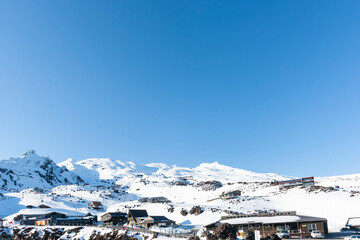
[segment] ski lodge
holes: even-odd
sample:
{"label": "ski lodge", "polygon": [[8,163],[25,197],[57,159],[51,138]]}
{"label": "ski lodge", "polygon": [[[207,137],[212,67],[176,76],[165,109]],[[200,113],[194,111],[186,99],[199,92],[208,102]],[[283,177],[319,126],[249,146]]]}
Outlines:
{"label": "ski lodge", "polygon": [[260,231],[260,236],[264,238],[271,235],[283,230],[288,230],[290,234],[290,238],[303,238],[310,237],[313,230],[318,230],[325,236],[328,232],[327,220],[325,218],[313,217],[309,216],[297,215],[295,211],[291,211],[289,212],[280,212],[239,215],[229,216],[225,216],[219,221],[206,225],[205,226],[207,230],[212,231],[218,226],[224,223],[228,223],[232,225],[237,227],[238,230],[242,230],[244,231],[248,230],[253,231],[257,230]]}

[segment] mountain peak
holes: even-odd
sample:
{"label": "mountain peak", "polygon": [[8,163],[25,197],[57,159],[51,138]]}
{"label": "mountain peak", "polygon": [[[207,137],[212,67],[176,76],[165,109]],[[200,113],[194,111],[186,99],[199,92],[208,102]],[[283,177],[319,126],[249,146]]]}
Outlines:
{"label": "mountain peak", "polygon": [[20,158],[27,158],[29,156],[33,156],[34,155],[38,157],[37,152],[36,154],[35,150],[28,150],[27,152],[23,154]]}
{"label": "mountain peak", "polygon": [[0,187],[12,189],[20,189],[36,187],[45,188],[67,184],[77,184],[83,182],[81,178],[66,169],[59,166],[47,156],[38,156],[34,150],[30,150],[18,158],[12,158],[0,161],[0,169],[4,169],[0,174]]}

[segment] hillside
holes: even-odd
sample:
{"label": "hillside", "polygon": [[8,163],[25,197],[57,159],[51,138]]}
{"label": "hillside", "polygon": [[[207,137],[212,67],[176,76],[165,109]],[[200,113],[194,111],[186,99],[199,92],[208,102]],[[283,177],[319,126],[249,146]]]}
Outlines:
{"label": "hillside", "polygon": [[37,187],[42,188],[49,188],[60,185],[69,184],[81,184],[84,182],[81,178],[64,167],[59,166],[48,157],[40,157],[32,149],[19,158],[12,158],[8,160],[4,160],[0,161],[0,185],[2,189],[18,190]]}
{"label": "hillside", "polygon": [[[295,210],[300,214],[328,218],[330,230],[337,230],[344,225],[348,217],[355,216],[360,216],[360,209],[353,207],[360,204],[360,174],[352,175],[315,178],[317,184],[312,187],[295,187],[284,190],[273,184],[274,180],[292,179],[290,177],[270,173],[256,173],[223,165],[219,163],[204,163],[197,167],[193,168],[174,166],[168,166],[162,163],[152,163],[143,165],[104,158],[96,158],[77,161],[70,159],[56,165],[50,158],[37,156],[34,151],[30,151],[21,157],[0,161],[1,175],[0,181],[3,185],[0,194],[0,215],[6,216],[9,223],[19,212],[30,211],[24,207],[30,205],[37,206],[41,204],[47,204],[53,210],[76,214],[90,212],[99,215],[106,211],[127,211],[128,207],[145,208],[153,215],[164,215],[179,223],[195,225],[203,225],[218,220],[221,216],[233,213],[251,213],[257,211],[267,211],[271,210],[284,211]],[[156,197],[161,196],[168,198],[170,203],[139,203],[138,199],[144,197]],[[219,198],[221,194],[239,189],[242,195],[233,199],[224,200]],[[90,209],[87,207],[91,201],[101,201],[105,208],[99,211]],[[190,210],[198,205],[203,212],[199,214],[190,214]],[[209,183],[216,187],[210,189],[205,186]],[[182,215],[181,211],[186,211],[188,215]]]}

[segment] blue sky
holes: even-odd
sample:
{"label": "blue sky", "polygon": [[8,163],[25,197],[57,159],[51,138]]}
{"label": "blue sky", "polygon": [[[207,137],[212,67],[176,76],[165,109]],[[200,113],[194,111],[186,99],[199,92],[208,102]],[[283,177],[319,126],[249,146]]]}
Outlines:
{"label": "blue sky", "polygon": [[159,162],[193,167],[203,162],[218,161],[223,164],[259,172],[273,172],[297,176],[349,174],[360,172],[360,34],[359,1],[131,1],[0,1],[0,159],[19,156],[30,148],[42,155],[48,155],[57,162],[72,158],[79,160],[91,157],[109,157],[138,163]]}

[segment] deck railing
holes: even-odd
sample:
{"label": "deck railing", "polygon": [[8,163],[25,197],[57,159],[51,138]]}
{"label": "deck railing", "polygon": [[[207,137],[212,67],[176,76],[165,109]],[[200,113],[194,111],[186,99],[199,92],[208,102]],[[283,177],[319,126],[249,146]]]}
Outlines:
{"label": "deck railing", "polygon": [[135,232],[152,234],[156,233],[161,235],[163,236],[172,237],[183,238],[187,238],[191,237],[196,236],[196,231],[192,231],[188,233],[179,233],[163,231],[158,232],[147,229],[140,228],[136,228],[120,226],[110,226],[110,228],[120,230],[126,230]]}

